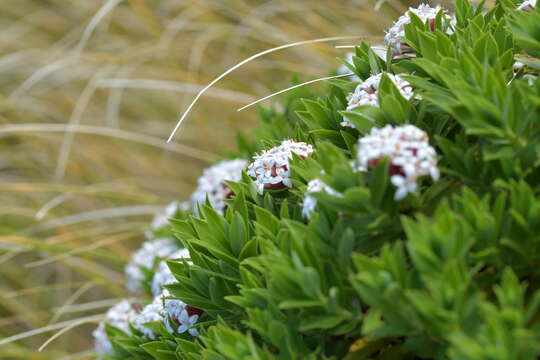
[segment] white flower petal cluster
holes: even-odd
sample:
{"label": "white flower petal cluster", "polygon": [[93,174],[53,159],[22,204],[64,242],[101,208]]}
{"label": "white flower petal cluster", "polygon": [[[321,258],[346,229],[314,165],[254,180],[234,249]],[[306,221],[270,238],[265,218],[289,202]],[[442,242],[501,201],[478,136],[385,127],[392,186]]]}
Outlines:
{"label": "white flower petal cluster", "polygon": [[147,337],[151,339],[155,339],[155,335],[152,330],[151,330],[144,325],[150,322],[164,322],[164,311],[163,302],[160,296],[156,296],[150,304],[146,305],[140,312],[134,314],[130,319],[130,323],[139,331]]}
{"label": "white flower petal cluster", "polygon": [[243,159],[235,159],[233,160],[223,161],[211,167],[204,170],[203,174],[198,180],[198,185],[191,198],[192,202],[193,211],[196,215],[198,211],[198,204],[204,204],[207,196],[212,206],[218,213],[223,214],[226,208],[225,200],[232,196],[232,191],[224,181],[240,182],[242,175],[242,170],[247,166],[247,161]]}
{"label": "white flower petal cluster", "polygon": [[536,5],[536,0],[525,0],[519,5],[517,9],[523,11],[531,12]]}
{"label": "white flower petal cluster", "polygon": [[[439,6],[433,8],[426,4],[422,4],[416,8],[411,8],[395,22],[393,26],[389,28],[384,38],[385,42],[391,47],[392,47],[397,55],[405,52],[407,45],[403,40],[405,36],[405,26],[411,22],[410,13],[413,13],[421,19],[424,24],[427,20],[432,28],[434,28],[436,16],[443,9]],[[445,14],[442,19],[449,24],[452,22],[451,17]],[[447,31],[451,34],[451,28]]]}
{"label": "white flower petal cluster", "polygon": [[[167,264],[165,260],[159,262],[159,264],[157,269],[152,279],[151,289],[154,296],[159,295],[162,291],[163,286],[172,284],[176,282],[176,278],[174,277]],[[168,259],[190,258],[189,249],[181,249],[170,255]]]}
{"label": "white flower petal cluster", "polygon": [[317,199],[310,195],[314,193],[325,192],[330,195],[338,197],[342,197],[343,195],[327,185],[324,182],[317,178],[315,178],[308,183],[302,206],[302,213],[305,218],[311,219],[311,213],[315,210],[317,203]]}
{"label": "white flower petal cluster", "polygon": [[[379,73],[368,78],[357,86],[354,92],[349,94],[347,97],[348,102],[347,109],[348,111],[358,106],[370,106],[379,107],[378,92],[383,73]],[[414,96],[413,86],[408,82],[401,78],[401,76],[388,73],[385,73],[388,77],[395,85],[403,97],[408,100]],[[344,120],[340,125],[344,126],[355,127],[349,120]]]}
{"label": "white flower petal cluster", "polygon": [[404,98],[409,99],[413,97],[413,88],[411,84],[403,79],[398,75],[387,73],[379,73],[368,78],[357,86],[354,92],[349,94],[348,98],[348,104],[347,109],[350,109],[360,105],[369,105],[379,107],[377,92],[383,75],[384,74],[393,82],[400,92],[400,93]]}
{"label": "white flower petal cluster", "polygon": [[[123,300],[110,308],[107,312],[104,320],[100,322],[97,328],[92,332],[95,342],[95,353],[102,355],[113,354],[113,348],[111,343],[105,330],[105,324],[108,324],[117,328],[127,333],[130,333],[128,322],[129,320],[135,313],[131,303],[129,300]],[[97,359],[101,360],[101,358]]]}
{"label": "white flower petal cluster", "polygon": [[129,292],[133,293],[137,293],[141,292],[143,288],[142,284],[145,279],[145,275],[141,268],[152,270],[156,264],[156,260],[163,258],[167,258],[178,250],[178,247],[172,238],[163,238],[144,242],[142,247],[134,253],[130,262],[125,268],[125,273],[127,278],[127,282],[126,286]]}
{"label": "white flower petal cluster", "polygon": [[290,177],[289,161],[292,157],[293,153],[304,159],[308,157],[314,150],[312,146],[303,142],[297,142],[290,140],[284,140],[280,145],[264,151],[253,157],[253,162],[249,164],[247,174],[255,179],[260,194],[266,189],[292,187],[292,183]]}
{"label": "white flower petal cluster", "polygon": [[357,157],[357,167],[359,171],[366,171],[384,158],[388,158],[390,163],[391,183],[398,188],[394,196],[395,200],[400,200],[406,197],[408,193],[414,192],[417,187],[417,179],[423,176],[430,175],[434,181],[439,178],[435,149],[429,145],[427,133],[412,125],[406,125],[395,127],[388,125],[382,128],[372,128],[370,134],[360,139]]}
{"label": "white flower petal cluster", "polygon": [[521,69],[526,66],[525,65],[523,62],[515,61],[513,65],[513,69],[516,71]]}
{"label": "white flower petal cluster", "polygon": [[[338,75],[344,75],[352,72],[351,71],[351,70],[344,64],[339,67],[337,71]],[[345,59],[347,62],[352,64],[353,62],[352,58],[354,54],[350,52],[345,55]],[[353,82],[357,82],[362,80],[358,77],[359,76],[352,74],[354,75],[349,76],[348,79]]]}
{"label": "white flower petal cluster", "polygon": [[[113,354],[113,348],[111,343],[105,330],[105,324],[103,321],[98,324],[98,326],[92,333],[94,340],[94,350],[96,354],[100,355]],[[104,358],[98,357],[97,360],[101,360]]]}
{"label": "white flower petal cluster", "polygon": [[187,331],[191,336],[198,336],[199,332],[194,326],[197,322],[202,312],[201,310],[190,306],[179,300],[175,299],[170,299],[170,293],[166,290],[164,290],[161,296],[163,298],[164,308],[165,326],[170,333],[183,333]]}

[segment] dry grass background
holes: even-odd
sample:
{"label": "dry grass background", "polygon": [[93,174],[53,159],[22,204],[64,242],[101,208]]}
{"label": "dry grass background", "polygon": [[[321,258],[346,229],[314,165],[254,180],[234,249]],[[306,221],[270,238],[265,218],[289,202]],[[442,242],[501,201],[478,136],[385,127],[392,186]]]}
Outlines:
{"label": "dry grass background", "polygon": [[[21,340],[0,345],[0,359],[91,359],[93,322],[88,324],[124,295],[123,265],[143,239],[142,233],[153,214],[170,201],[188,197],[201,170],[222,152],[234,147],[234,133],[239,129],[246,131],[255,126],[256,111],[235,112],[239,106],[287,86],[294,73],[303,81],[326,75],[346,51],[334,49],[334,45],[355,43],[350,41],[303,45],[267,55],[241,67],[211,89],[198,103],[171,145],[164,143],[178,117],[200,88],[236,63],[260,51],[288,43],[331,36],[374,35],[372,42],[377,44],[392,18],[404,11],[406,1],[387,1],[378,13],[370,0],[1,0],[0,5],[0,339],[20,334]],[[53,341],[43,352],[36,351],[50,336],[71,325],[75,326]]]}

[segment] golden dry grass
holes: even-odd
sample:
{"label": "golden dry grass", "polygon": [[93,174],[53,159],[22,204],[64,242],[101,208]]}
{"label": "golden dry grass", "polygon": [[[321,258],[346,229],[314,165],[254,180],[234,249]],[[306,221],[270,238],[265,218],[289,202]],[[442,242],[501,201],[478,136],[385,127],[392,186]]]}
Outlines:
{"label": "golden dry grass", "polygon": [[346,50],[333,48],[339,44],[355,44],[353,40],[303,45],[268,54],[241,67],[211,88],[195,106],[172,143],[164,143],[179,115],[203,86],[235,64],[256,53],[288,43],[333,36],[367,36],[376,44],[393,17],[404,10],[405,2],[389,1],[383,5],[384,11],[374,12],[372,2],[365,0],[195,0],[185,1],[163,0],[19,0],[0,3],[0,339],[20,334],[21,340],[0,346],[0,359],[90,359],[92,323],[82,324],[59,336],[41,354],[37,350],[52,334],[81,319],[93,321],[119,298],[125,296],[123,284],[123,265],[142,240],[142,232],[154,213],[171,200],[187,198],[201,170],[221,152],[234,147],[234,134],[239,129],[246,131],[256,126],[254,108],[237,113],[236,108],[290,85],[289,81],[295,73],[303,81],[326,76]]}

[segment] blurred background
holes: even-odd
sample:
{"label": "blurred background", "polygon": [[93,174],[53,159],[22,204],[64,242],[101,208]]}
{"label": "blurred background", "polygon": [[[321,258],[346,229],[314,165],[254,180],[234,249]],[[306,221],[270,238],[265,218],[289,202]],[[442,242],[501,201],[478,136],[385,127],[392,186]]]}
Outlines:
{"label": "blurred background", "polygon": [[[334,36],[363,35],[374,45],[381,43],[385,28],[412,3],[396,0],[376,3],[363,0],[0,0],[0,345],[0,359],[90,359],[96,318],[125,295],[123,266],[144,239],[143,233],[152,217],[171,201],[187,199],[204,167],[235,146],[235,133],[240,129],[246,133],[257,125],[256,107],[239,113],[236,108],[290,85],[292,77],[305,81],[328,75],[340,65],[336,57],[343,57],[347,51],[334,46],[356,44],[354,39],[296,46],[264,56],[236,70],[209,90],[195,106],[171,144],[165,143],[179,116],[201,88],[235,64],[256,53],[288,43]],[[37,349],[57,332],[61,334],[40,353]]]}

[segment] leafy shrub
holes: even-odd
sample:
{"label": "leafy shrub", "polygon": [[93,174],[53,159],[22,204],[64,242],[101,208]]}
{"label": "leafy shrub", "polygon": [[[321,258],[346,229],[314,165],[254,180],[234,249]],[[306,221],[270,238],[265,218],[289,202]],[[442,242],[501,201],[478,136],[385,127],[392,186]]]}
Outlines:
{"label": "leafy shrub", "polygon": [[[263,125],[252,142],[240,136],[238,157],[250,159],[259,150],[244,173],[215,176],[211,187],[205,179],[206,202],[194,201],[193,215],[179,208],[168,227],[156,230],[157,234],[174,235],[177,247],[189,249],[190,259],[167,260],[173,280],[164,284],[165,292],[157,297],[158,317],[142,326],[123,331],[108,324],[105,329],[113,349],[107,359],[351,359],[536,359],[540,354],[539,310],[540,212],[540,83],[538,79],[540,42],[540,9],[530,2],[526,7],[504,0],[488,11],[460,0],[456,1],[454,17],[443,10],[423,7],[408,12],[396,25],[405,36],[393,39],[384,57],[362,42],[346,66],[358,79],[332,79],[326,93],[299,102],[292,93],[282,111],[260,109]],[[213,209],[214,196],[225,193],[225,208]],[[173,314],[165,309],[175,301],[180,311]],[[239,183],[226,180],[241,177]]]}

